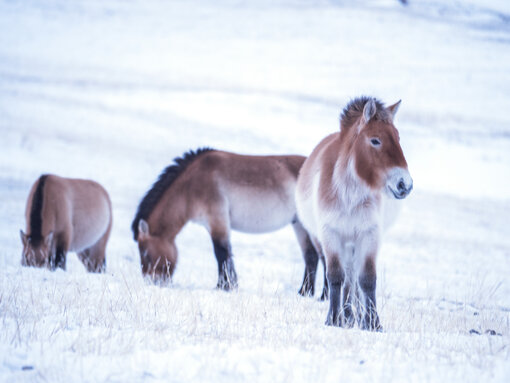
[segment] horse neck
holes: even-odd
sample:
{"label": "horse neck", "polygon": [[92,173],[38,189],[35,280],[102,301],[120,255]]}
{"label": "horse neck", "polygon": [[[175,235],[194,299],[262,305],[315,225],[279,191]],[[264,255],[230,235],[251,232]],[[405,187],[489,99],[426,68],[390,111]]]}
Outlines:
{"label": "horse neck", "polygon": [[333,184],[336,188],[336,193],[342,205],[348,212],[358,208],[360,205],[365,206],[372,206],[372,204],[367,204],[367,202],[380,200],[380,192],[372,190],[359,176],[355,170],[354,159],[348,156],[347,157],[338,159],[334,169],[333,178]]}
{"label": "horse neck", "polygon": [[159,236],[169,239],[170,241],[174,241],[177,235],[189,220],[186,210],[186,198],[183,196],[174,197],[171,193],[167,192],[160,202],[156,206],[149,219],[149,225],[153,234]]}

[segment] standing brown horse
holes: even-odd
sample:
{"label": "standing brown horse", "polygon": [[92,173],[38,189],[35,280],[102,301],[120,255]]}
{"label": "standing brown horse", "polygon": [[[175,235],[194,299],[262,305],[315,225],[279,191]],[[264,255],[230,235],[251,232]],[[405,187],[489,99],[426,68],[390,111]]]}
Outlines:
{"label": "standing brown horse", "polygon": [[[330,291],[330,306],[326,324],[330,325],[352,327],[357,320],[363,329],[376,330],[381,329],[376,307],[376,261],[382,230],[384,195],[396,199],[403,199],[411,192],[413,184],[399,141],[398,132],[392,121],[401,101],[386,108],[375,98],[361,97],[349,103],[343,111],[340,132],[329,135],[318,144],[304,164],[300,172],[296,194],[298,216],[320,250],[326,258],[327,274]],[[353,311],[353,304],[358,305],[357,316]]]}
{"label": "standing brown horse", "polygon": [[59,267],[65,270],[66,264],[66,252],[71,251],[77,252],[79,258],[89,272],[102,272],[105,268],[105,249],[110,233],[112,222],[111,204],[107,191],[95,181],[65,178],[54,175],[42,175],[33,185],[29,194],[26,207],[26,234],[20,229],[23,250],[21,264],[25,266],[49,267],[52,271]]}
{"label": "standing brown horse", "polygon": [[305,159],[301,156],[247,156],[205,148],[185,153],[182,158],[176,158],[175,163],[164,170],[140,203],[132,227],[134,238],[138,243],[143,274],[152,277],[155,282],[164,282],[171,278],[178,259],[175,237],[189,220],[202,225],[208,230],[211,237],[218,266],[218,288],[228,290],[237,287],[237,276],[234,265],[230,241],[230,229],[251,233],[262,233],[274,231],[288,224],[292,224],[306,263],[305,276],[300,291],[301,295],[313,295],[318,256],[306,232],[297,218],[294,195],[298,172]]}

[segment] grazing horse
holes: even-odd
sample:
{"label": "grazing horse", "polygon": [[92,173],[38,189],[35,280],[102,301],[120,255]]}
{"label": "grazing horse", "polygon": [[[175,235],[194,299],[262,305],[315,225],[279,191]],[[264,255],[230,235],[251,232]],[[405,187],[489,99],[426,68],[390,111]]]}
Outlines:
{"label": "grazing horse", "polygon": [[96,182],[88,180],[64,178],[54,175],[42,175],[33,185],[29,194],[26,207],[26,234],[20,229],[20,233],[23,249],[21,262],[23,266],[49,267],[52,271],[59,267],[65,270],[66,264],[66,252],[71,251],[77,252],[79,258],[89,272],[103,272],[105,268],[105,250],[111,229],[112,221],[111,203],[108,194],[104,188]]}
{"label": "grazing horse", "polygon": [[330,304],[326,324],[351,328],[357,321],[363,329],[382,330],[376,308],[376,260],[382,231],[385,197],[389,200],[405,198],[412,190],[413,184],[399,140],[399,134],[392,121],[401,101],[387,107],[374,98],[362,97],[353,100],[345,108],[341,116],[340,131],[324,138],[316,147],[301,168],[296,191],[296,201],[298,216],[317,248],[326,257],[327,279],[329,284]]}
{"label": "grazing horse", "polygon": [[185,224],[190,221],[203,225],[210,234],[218,267],[218,277],[217,288],[227,291],[238,286],[230,241],[231,229],[248,233],[262,233],[274,231],[288,224],[292,224],[306,263],[305,277],[300,291],[301,295],[313,295],[318,256],[306,232],[297,218],[294,196],[298,172],[306,158],[297,155],[277,156],[247,156],[204,148],[185,153],[181,158],[175,158],[175,163],[167,167],[141,201],[132,224],[132,230],[140,251],[142,273],[158,283],[170,281],[175,268],[178,256],[175,239]]}

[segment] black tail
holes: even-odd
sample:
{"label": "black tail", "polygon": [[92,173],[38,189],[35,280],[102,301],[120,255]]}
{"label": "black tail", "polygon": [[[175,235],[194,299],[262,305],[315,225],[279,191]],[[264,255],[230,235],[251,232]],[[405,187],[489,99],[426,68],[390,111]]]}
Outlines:
{"label": "black tail", "polygon": [[33,245],[36,246],[40,244],[43,240],[42,231],[42,213],[44,194],[44,188],[46,180],[49,175],[45,174],[40,176],[37,187],[33,195],[32,199],[32,203],[30,215],[30,239]]}

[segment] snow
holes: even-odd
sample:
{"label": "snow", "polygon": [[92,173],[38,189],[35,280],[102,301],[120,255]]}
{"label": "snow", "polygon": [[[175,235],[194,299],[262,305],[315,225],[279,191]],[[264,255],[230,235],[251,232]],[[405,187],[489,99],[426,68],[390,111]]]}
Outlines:
{"label": "snow", "polygon": [[[510,96],[510,6],[506,0],[412,1],[405,7],[395,0],[373,1],[228,0],[216,1],[54,1],[0,1],[0,242],[0,381],[273,382],[297,381],[420,381],[507,382],[510,378],[510,229],[510,118],[507,113]],[[264,235],[233,234],[232,240],[240,287],[234,294],[215,291],[216,265],[209,237],[201,227],[189,224],[178,237],[179,261],[172,287],[162,288],[148,284],[140,275],[138,253],[129,228],[140,198],[165,166],[187,149],[207,146],[243,153],[309,153],[322,137],[338,129],[338,115],[349,99],[362,94],[374,95],[388,104],[403,100],[396,119],[415,189],[404,202],[398,221],[387,234],[378,261],[378,306],[384,333],[324,327],[328,303],[298,296],[304,265],[291,228]],[[51,271],[20,267],[21,245],[18,232],[24,225],[24,208],[30,185],[44,172],[95,179],[109,190],[114,206],[114,226],[107,254],[108,272],[104,275],[88,275],[73,253],[68,255],[68,271]],[[320,276],[315,290],[323,288]]]}

